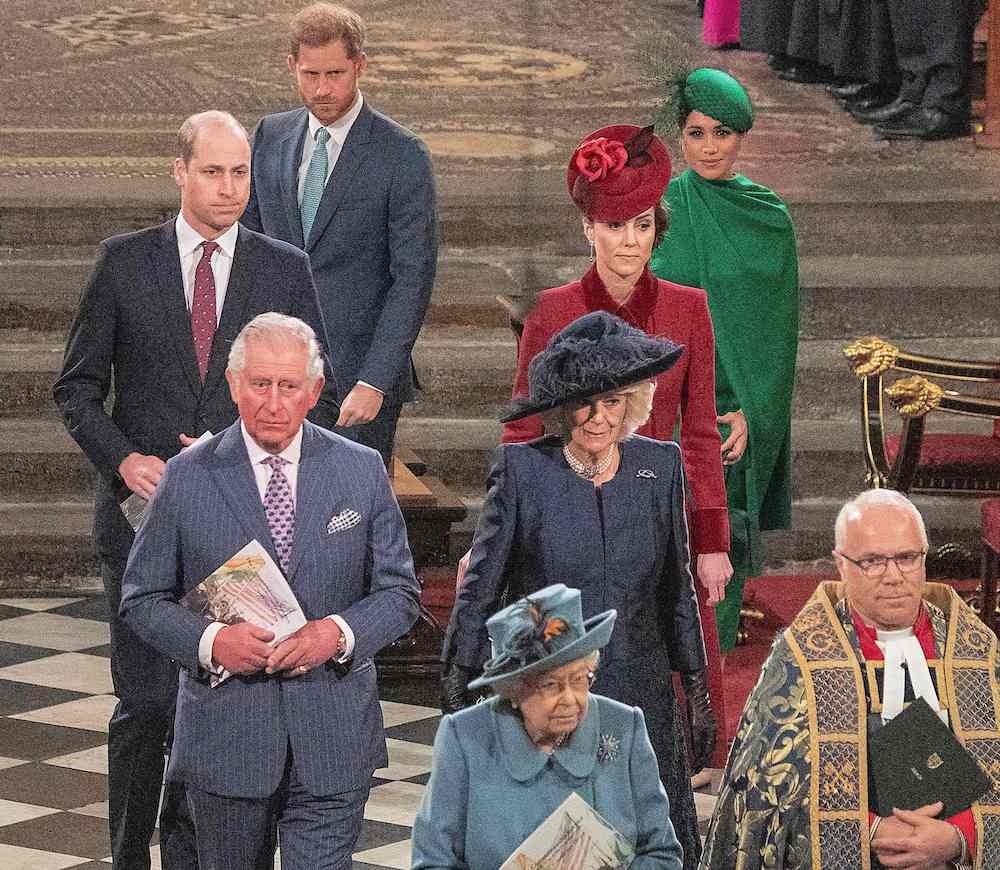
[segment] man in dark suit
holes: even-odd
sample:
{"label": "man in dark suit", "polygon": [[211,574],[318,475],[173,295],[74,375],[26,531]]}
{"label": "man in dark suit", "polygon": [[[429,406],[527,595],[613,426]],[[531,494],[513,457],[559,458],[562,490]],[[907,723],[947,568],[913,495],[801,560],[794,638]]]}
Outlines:
{"label": "man in dark suit", "polygon": [[[165,461],[206,429],[217,433],[238,416],[223,375],[230,344],[244,324],[261,311],[278,310],[302,317],[323,337],[324,326],[306,255],[291,246],[246,230],[237,224],[249,196],[250,149],[246,133],[232,115],[208,111],[189,118],[181,128],[174,176],[182,197],[179,217],[164,224],[104,241],[69,335],[63,369],[53,391],[68,430],[98,471],[94,535],[110,611],[113,681],[119,702],[109,724],[109,813],[115,870],[146,870],[149,866],[149,843],[154,829],[164,763],[164,743],[172,717],[177,684],[176,665],[147,646],[118,617],[122,576],[134,535],[118,504],[129,491],[150,499],[162,477]],[[182,834],[174,839],[175,813],[184,806],[168,793],[161,821],[160,843],[163,867],[190,870],[190,845]],[[330,425],[337,417],[336,399],[331,386],[316,409],[316,420]],[[104,407],[114,379],[114,403],[109,416]]]}
{"label": "man in dark suit", "polygon": [[[275,829],[280,836],[282,865],[287,870],[347,870],[358,837],[373,770],[388,764],[373,658],[377,651],[406,632],[417,618],[419,593],[403,520],[378,453],[303,420],[320,396],[323,371],[312,330],[298,319],[268,312],[251,321],[233,344],[226,376],[241,419],[220,434],[171,460],[129,559],[123,585],[122,614],[139,635],[182,666],[168,781],[184,782],[197,833],[201,867],[262,870],[271,866]],[[274,633],[250,622],[222,625],[177,603],[181,597],[253,540],[264,546],[281,569],[308,622],[273,648]],[[234,675],[213,688],[207,675],[224,670]]]}
{"label": "man in dark suit", "polygon": [[413,399],[415,379],[410,355],[429,303],[436,268],[437,228],[434,180],[428,150],[416,136],[370,107],[357,88],[366,67],[363,21],[353,11],[326,3],[317,3],[297,13],[291,24],[291,52],[287,60],[304,104],[302,108],[263,117],[254,132],[251,198],[242,222],[248,227],[303,248],[309,254],[329,332],[333,367],[345,395],[338,423],[341,434],[379,450],[388,463],[402,404]]}

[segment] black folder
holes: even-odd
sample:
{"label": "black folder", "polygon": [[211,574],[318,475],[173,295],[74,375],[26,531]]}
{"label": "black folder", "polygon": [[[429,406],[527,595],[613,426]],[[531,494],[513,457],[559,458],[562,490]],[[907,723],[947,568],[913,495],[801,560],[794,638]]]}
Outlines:
{"label": "black folder", "polygon": [[879,816],[892,816],[892,808],[913,809],[941,800],[945,804],[939,818],[947,818],[966,809],[993,787],[993,783],[974,758],[923,699],[918,698],[869,738],[869,760],[874,788],[872,807]]}

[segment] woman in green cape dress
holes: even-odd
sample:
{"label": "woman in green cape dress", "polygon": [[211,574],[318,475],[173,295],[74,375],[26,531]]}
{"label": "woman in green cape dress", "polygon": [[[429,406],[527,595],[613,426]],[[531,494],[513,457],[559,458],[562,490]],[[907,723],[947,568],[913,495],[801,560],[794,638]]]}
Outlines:
{"label": "woman in green cape dress", "polygon": [[789,527],[791,491],[790,420],[798,334],[798,265],[794,229],[786,206],[774,192],[733,171],[744,137],[753,124],[753,110],[747,93],[736,79],[719,70],[701,67],[677,83],[672,103],[681,129],[681,146],[689,169],[671,181],[665,198],[670,214],[669,232],[653,255],[650,267],[662,279],[703,288],[707,292],[716,340],[716,401],[722,435],[735,574],[716,612],[720,644],[724,652],[735,646],[744,582],[763,567],[759,531]]}

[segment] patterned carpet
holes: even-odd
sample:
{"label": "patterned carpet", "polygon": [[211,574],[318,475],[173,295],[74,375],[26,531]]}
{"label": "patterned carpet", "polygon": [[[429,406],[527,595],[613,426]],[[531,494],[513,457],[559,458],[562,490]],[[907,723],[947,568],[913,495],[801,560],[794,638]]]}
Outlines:
{"label": "patterned carpet", "polygon": [[[96,870],[110,866],[107,826],[107,722],[115,704],[109,670],[109,650],[105,606],[102,597],[0,599],[0,868],[7,870]],[[380,689],[390,756],[390,767],[376,771],[354,864],[355,870],[384,870],[409,867],[410,827],[431,768],[431,748],[440,714],[435,707],[437,688],[435,680],[384,681]],[[714,798],[703,793],[696,796],[703,824],[710,814]],[[159,868],[158,846],[151,849],[153,868]]]}

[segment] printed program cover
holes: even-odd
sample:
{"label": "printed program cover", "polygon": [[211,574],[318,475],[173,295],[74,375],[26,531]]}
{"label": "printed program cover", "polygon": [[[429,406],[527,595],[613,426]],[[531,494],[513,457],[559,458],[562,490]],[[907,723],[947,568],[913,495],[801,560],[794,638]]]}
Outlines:
{"label": "printed program cover", "polygon": [[499,870],[625,870],[635,858],[634,847],[574,791],[521,845],[504,863]]}
{"label": "printed program cover", "polygon": [[[280,570],[263,546],[255,538],[182,598],[180,603],[195,613],[217,622],[232,624],[251,622],[275,633],[274,645],[306,624],[303,612]],[[224,681],[231,674],[225,672],[209,680],[213,687]]]}

